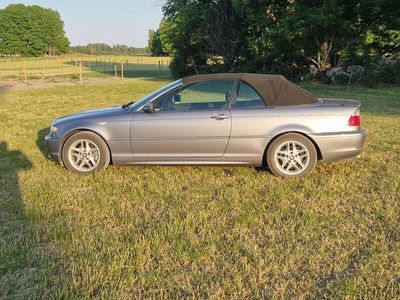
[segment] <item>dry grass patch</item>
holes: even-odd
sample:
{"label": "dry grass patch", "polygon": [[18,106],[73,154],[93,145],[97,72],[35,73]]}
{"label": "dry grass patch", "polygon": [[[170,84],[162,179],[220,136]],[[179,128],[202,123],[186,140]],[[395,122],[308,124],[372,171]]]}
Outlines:
{"label": "dry grass patch", "polygon": [[[142,96],[167,82],[134,79],[79,87],[57,87],[49,89],[0,94],[0,298],[14,297],[77,298],[187,297],[204,298],[394,298],[400,296],[400,175],[398,170],[400,147],[400,88],[370,89],[352,88],[347,96],[363,101],[363,124],[369,131],[367,148],[361,159],[328,164],[320,163],[312,175],[304,179],[282,179],[252,168],[228,167],[111,167],[101,174],[90,176],[73,175],[44,157],[43,138],[52,120],[61,115],[91,108],[119,104]],[[319,85],[305,85],[306,89],[320,96],[346,96],[346,90]]]}

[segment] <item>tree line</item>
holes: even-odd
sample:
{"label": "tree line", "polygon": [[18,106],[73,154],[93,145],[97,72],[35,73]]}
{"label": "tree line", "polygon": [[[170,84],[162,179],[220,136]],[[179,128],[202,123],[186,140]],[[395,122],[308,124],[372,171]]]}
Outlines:
{"label": "tree line", "polygon": [[147,48],[142,48],[132,47],[125,45],[118,45],[120,44],[110,46],[104,43],[90,43],[83,46],[74,46],[70,47],[70,52],[82,53],[86,54],[95,55],[144,55],[149,53]]}
{"label": "tree line", "polygon": [[65,35],[64,29],[64,25],[58,12],[54,10],[40,7],[36,5],[28,6],[21,4],[12,4],[0,10],[0,55],[5,56],[30,56],[53,55],[64,53],[68,50],[69,41]]}
{"label": "tree line", "polygon": [[148,54],[148,49],[132,47],[125,45],[109,45],[102,43],[91,43],[86,45],[69,47],[69,41],[64,32],[64,24],[58,12],[54,10],[41,7],[37,5],[26,6],[22,4],[12,4],[0,10],[0,56],[38,56],[47,55],[51,56],[71,52],[98,55],[143,55]]}
{"label": "tree line", "polygon": [[173,56],[171,67],[174,76],[178,77],[194,73],[211,72],[250,72],[279,73],[294,78],[308,74],[311,66],[319,76],[324,76],[326,71],[344,62],[351,64],[367,64],[380,57],[397,58],[400,50],[400,8],[398,0],[227,0],[166,0],[163,7],[164,18],[161,22],[158,30],[149,32],[149,49],[153,55],[163,55],[168,54]]}

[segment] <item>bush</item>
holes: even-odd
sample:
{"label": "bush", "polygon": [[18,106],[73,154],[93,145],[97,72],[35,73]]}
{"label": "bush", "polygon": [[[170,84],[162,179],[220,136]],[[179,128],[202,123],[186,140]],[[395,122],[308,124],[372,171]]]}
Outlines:
{"label": "bush", "polygon": [[347,73],[342,73],[334,75],[335,83],[335,84],[342,85],[348,85],[350,80],[350,84],[354,83],[357,79],[357,78],[352,77],[351,79],[349,74],[348,76]]}
{"label": "bush", "polygon": [[400,85],[400,60],[395,61],[395,62],[383,65],[384,66],[379,66],[375,64],[370,64],[370,66],[366,68],[364,75],[362,79],[362,83],[369,87],[374,87],[379,85],[390,84],[395,84]]}
{"label": "bush", "polygon": [[176,78],[181,78],[186,76],[195,74],[195,70],[191,67],[188,66],[188,62],[187,59],[181,56],[175,56],[172,60],[170,64],[170,69],[173,77]]}

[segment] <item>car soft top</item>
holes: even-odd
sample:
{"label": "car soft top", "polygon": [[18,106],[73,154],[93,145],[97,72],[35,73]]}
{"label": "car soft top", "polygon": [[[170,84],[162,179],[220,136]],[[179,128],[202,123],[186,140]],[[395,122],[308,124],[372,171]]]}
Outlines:
{"label": "car soft top", "polygon": [[210,80],[242,80],[254,88],[263,99],[267,106],[282,106],[297,105],[317,103],[318,102],[317,98],[307,92],[288,80],[282,75],[261,74],[241,73],[217,73],[215,74],[207,74],[190,76],[182,79],[183,83],[187,84]]}

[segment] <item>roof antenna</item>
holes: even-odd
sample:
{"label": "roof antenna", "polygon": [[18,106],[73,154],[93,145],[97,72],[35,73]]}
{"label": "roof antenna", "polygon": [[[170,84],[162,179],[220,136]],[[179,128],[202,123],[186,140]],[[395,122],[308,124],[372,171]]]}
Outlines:
{"label": "roof antenna", "polygon": [[349,80],[347,86],[346,97],[349,91],[351,81],[353,72],[351,72],[349,78]]}
{"label": "roof antenna", "polygon": [[[353,72],[351,71],[350,73],[349,80],[347,85],[346,96],[347,98],[349,90],[352,77]],[[345,99],[343,99],[343,106],[345,102]]]}

